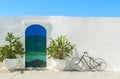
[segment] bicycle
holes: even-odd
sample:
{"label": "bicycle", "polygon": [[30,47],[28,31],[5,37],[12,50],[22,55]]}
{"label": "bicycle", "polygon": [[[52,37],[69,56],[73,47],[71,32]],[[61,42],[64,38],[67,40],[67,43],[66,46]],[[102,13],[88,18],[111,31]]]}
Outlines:
{"label": "bicycle", "polygon": [[72,72],[73,70],[76,71],[85,71],[86,69],[86,65],[88,69],[88,70],[92,71],[96,70],[97,71],[101,71],[105,69],[107,65],[104,59],[100,58],[94,58],[90,56],[89,56],[87,52],[83,52],[85,53],[81,56],[81,59],[80,57],[76,57],[72,58],[70,62],[69,61],[69,65]]}

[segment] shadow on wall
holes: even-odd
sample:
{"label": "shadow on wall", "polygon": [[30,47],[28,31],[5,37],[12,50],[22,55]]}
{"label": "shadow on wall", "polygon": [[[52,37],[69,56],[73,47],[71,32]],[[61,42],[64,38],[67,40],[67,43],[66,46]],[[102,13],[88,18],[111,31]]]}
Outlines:
{"label": "shadow on wall", "polygon": [[74,48],[72,57],[80,57],[79,54],[78,50],[75,48]]}
{"label": "shadow on wall", "polygon": [[47,41],[48,43],[52,30],[52,26],[49,22],[47,27],[46,25],[47,35]]}
{"label": "shadow on wall", "polygon": [[66,70],[72,69],[69,67],[69,64],[70,60],[74,57],[80,57],[79,54],[78,50],[76,49],[78,48],[74,48],[73,53],[71,57],[71,58],[66,59],[67,62],[66,63],[65,71]]}

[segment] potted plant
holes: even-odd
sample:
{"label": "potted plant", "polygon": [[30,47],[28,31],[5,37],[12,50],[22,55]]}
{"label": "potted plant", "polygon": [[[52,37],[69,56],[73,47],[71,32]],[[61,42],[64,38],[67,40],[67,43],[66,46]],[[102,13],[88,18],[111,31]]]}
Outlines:
{"label": "potted plant", "polygon": [[0,47],[0,61],[4,61],[5,64],[8,69],[15,69],[18,63],[17,57],[18,55],[22,57],[24,54],[24,50],[23,45],[20,40],[20,38],[14,36],[12,32],[8,32],[6,37],[5,38],[6,42],[8,42],[8,44],[2,47]]}
{"label": "potted plant", "polygon": [[54,61],[52,61],[56,63],[53,63],[57,65],[57,69],[62,70],[65,68],[66,64],[66,59],[65,61],[66,58],[71,56],[72,54],[72,50],[74,49],[75,45],[72,45],[71,42],[70,43],[66,37],[66,35],[62,35],[60,36],[56,39],[54,39],[50,38],[50,42],[48,47],[47,50],[48,55],[53,58]]}

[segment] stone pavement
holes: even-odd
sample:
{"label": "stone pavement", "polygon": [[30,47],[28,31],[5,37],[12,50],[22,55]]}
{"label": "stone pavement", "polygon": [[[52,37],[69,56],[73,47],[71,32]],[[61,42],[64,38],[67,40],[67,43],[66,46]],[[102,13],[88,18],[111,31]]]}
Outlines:
{"label": "stone pavement", "polygon": [[60,71],[46,70],[24,70],[21,74],[21,71],[20,70],[16,71],[10,72],[6,70],[7,71],[0,71],[0,79],[120,79],[120,72],[110,71],[106,71],[96,72],[98,71],[93,72],[89,72],[85,71],[86,72],[81,72],[73,71],[75,72],[67,71]]}

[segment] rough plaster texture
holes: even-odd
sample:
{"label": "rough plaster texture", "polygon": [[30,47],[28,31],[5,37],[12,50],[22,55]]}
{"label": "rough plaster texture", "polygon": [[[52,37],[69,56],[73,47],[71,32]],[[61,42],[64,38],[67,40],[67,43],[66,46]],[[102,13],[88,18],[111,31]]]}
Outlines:
{"label": "rough plaster texture", "polygon": [[63,35],[67,35],[68,39],[74,44],[76,44],[76,47],[74,51],[74,56],[77,56],[77,54],[82,55],[83,53],[83,51],[88,51],[89,55],[90,55],[94,57],[99,58],[99,57],[105,59],[108,65],[108,69],[120,70],[120,31],[120,18],[110,17],[70,17],[58,16],[42,17],[34,16],[22,17],[17,16],[19,17],[0,17],[0,46],[4,45],[5,43],[4,38],[7,33],[8,32],[12,32],[16,35],[20,37],[24,44],[25,35],[24,37],[25,30],[29,25],[34,24],[39,24],[44,26],[47,30],[47,45],[49,42],[49,37],[51,37],[55,38],[60,35],[65,34]]}

